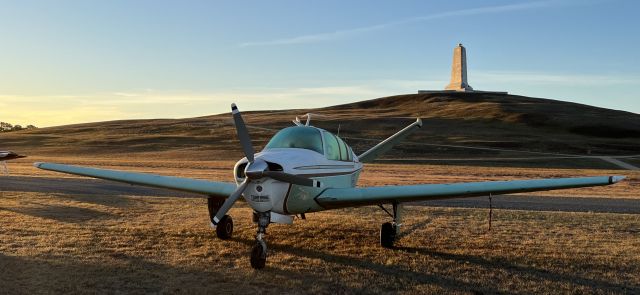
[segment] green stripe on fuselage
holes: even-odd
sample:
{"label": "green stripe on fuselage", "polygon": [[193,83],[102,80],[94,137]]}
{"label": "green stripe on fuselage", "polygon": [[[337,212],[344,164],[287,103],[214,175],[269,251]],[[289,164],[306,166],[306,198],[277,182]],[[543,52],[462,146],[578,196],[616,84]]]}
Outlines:
{"label": "green stripe on fuselage", "polygon": [[357,170],[347,174],[327,176],[323,177],[312,177],[321,182],[322,186],[321,188],[307,187],[306,186],[292,185],[285,202],[285,208],[288,214],[296,214],[326,210],[315,201],[315,198],[328,188],[347,188],[354,187],[359,177],[361,170]]}

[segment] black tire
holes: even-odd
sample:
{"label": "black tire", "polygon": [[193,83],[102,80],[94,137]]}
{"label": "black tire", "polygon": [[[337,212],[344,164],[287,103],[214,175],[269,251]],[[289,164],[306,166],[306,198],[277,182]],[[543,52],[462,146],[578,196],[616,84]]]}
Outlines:
{"label": "black tire", "polygon": [[266,255],[264,247],[259,243],[257,243],[257,244],[253,246],[251,253],[251,258],[250,260],[252,268],[257,269],[262,269],[265,267],[266,263]]}
{"label": "black tire", "polygon": [[233,221],[230,215],[224,215],[223,217],[218,223],[216,227],[216,233],[219,239],[226,240],[231,239],[233,231]]}
{"label": "black tire", "polygon": [[380,245],[385,248],[393,248],[395,239],[395,234],[396,232],[394,227],[391,223],[387,222],[382,224],[380,232]]}

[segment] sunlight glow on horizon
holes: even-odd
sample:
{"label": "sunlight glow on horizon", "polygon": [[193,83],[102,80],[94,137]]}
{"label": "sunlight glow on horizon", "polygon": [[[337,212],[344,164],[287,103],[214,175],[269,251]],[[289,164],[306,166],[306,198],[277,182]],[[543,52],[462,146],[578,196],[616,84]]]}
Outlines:
{"label": "sunlight glow on horizon", "polygon": [[[408,1],[400,3],[355,0],[348,2],[329,0],[317,3],[286,0],[274,3],[254,1],[251,5],[225,2],[158,3],[152,0],[95,2],[56,1],[51,3],[27,0],[5,3],[0,13],[0,36],[6,45],[0,58],[0,121],[23,125],[31,124],[41,127],[110,120],[195,117],[229,112],[229,104],[236,101],[243,110],[267,110],[322,107],[394,95],[415,93],[420,89],[443,89],[448,82],[452,49],[459,41],[467,47],[470,85],[479,90],[506,91],[512,94],[561,100],[640,113],[640,104],[636,90],[640,85],[640,59],[619,51],[640,46],[640,20],[634,17],[640,2],[625,0],[549,0],[545,1],[501,0],[480,3],[476,1]],[[605,20],[593,26],[594,19]]]}

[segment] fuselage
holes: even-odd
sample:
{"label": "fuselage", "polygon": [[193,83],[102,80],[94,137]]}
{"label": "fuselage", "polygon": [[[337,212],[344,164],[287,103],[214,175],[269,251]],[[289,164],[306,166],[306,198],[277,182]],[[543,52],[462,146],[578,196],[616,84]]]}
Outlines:
{"label": "fuselage", "polygon": [[[269,170],[289,173],[320,181],[321,187],[310,187],[287,183],[266,177],[250,181],[242,196],[256,212],[265,212],[270,211],[281,214],[290,215],[324,210],[314,199],[327,188],[346,188],[355,186],[363,166],[351,149],[343,140],[329,132],[320,128],[309,126],[293,126],[279,131],[270,141],[263,150],[255,155],[256,159],[264,160],[269,166]],[[245,179],[244,170],[248,163],[248,159],[244,158],[237,162],[234,168],[234,178],[239,186]]]}

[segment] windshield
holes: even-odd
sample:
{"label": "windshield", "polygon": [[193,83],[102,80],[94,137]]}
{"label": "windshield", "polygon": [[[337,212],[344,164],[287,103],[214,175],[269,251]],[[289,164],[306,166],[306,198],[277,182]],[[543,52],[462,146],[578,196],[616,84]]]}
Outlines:
{"label": "windshield", "polygon": [[323,149],[321,133],[316,128],[303,126],[295,126],[286,128],[280,131],[275,135],[273,137],[265,147],[265,149],[276,148],[299,148],[311,150],[323,154]]}

